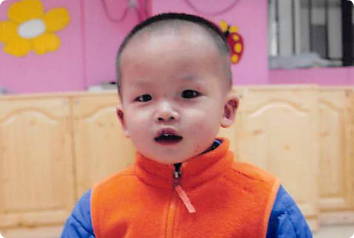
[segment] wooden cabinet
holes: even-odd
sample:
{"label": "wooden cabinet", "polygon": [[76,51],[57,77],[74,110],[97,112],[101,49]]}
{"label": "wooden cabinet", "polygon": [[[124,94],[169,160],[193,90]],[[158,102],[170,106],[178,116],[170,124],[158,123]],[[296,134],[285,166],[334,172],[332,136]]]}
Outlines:
{"label": "wooden cabinet", "polygon": [[71,130],[70,105],[68,98],[52,96],[50,97],[8,97],[0,100],[0,228],[5,236],[6,230],[23,226],[27,227],[44,226],[55,224],[63,224],[75,202],[74,189],[74,172],[72,152],[73,140]]}
{"label": "wooden cabinet", "polygon": [[319,178],[320,184],[320,205],[322,212],[321,219],[322,223],[336,223],[340,221],[342,223],[354,222],[354,142],[353,138],[354,122],[354,94],[352,89],[348,88],[334,88],[321,88],[319,96],[319,117],[320,167],[320,174]]}
{"label": "wooden cabinet", "polygon": [[103,93],[101,94],[92,94],[77,96],[73,99],[73,119],[74,131],[73,135],[74,139],[74,150],[76,161],[76,178],[77,192],[76,197],[77,199],[95,183],[102,180],[108,176],[127,167],[133,163],[135,158],[135,149],[131,141],[123,135],[120,123],[116,115],[116,107],[118,103],[118,98],[116,93]]}
{"label": "wooden cabinet", "polygon": [[[7,238],[41,238],[58,237],[64,223],[78,199],[95,183],[118,171],[122,170],[134,162],[136,151],[131,141],[124,136],[116,112],[118,98],[115,91],[97,93],[81,93],[23,96],[0,96],[0,232]],[[319,222],[328,223],[337,223],[354,222],[354,94],[352,88],[322,88],[315,86],[279,86],[277,87],[234,87],[240,98],[240,104],[236,117],[236,121],[230,128],[221,128],[218,136],[227,136],[230,140],[230,147],[238,160],[254,164],[278,176],[286,190],[293,196],[313,230],[318,230]]]}
{"label": "wooden cabinet", "polygon": [[317,98],[318,92],[316,87],[273,87],[247,88],[239,89],[240,100],[239,123],[239,132],[236,151],[240,160],[254,164],[270,172],[278,177],[281,181],[285,189],[293,196],[309,223],[313,230],[317,230],[319,225],[318,220],[319,209],[318,208],[318,178],[319,172],[318,167],[319,163],[318,156],[318,127]]}

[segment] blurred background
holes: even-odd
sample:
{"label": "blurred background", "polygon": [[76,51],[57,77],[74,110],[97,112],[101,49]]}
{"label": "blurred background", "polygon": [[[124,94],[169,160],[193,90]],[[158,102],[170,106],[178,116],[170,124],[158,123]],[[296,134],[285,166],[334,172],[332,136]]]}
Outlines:
{"label": "blurred background", "polygon": [[6,0],[0,6],[0,233],[7,238],[47,238],[58,237],[65,221],[79,197],[96,182],[132,164],[135,156],[134,145],[124,137],[115,114],[115,107],[118,102],[115,80],[115,60],[118,48],[124,37],[134,25],[150,16],[164,12],[184,12],[203,16],[218,25],[227,35],[231,50],[230,59],[232,63],[234,89],[240,98],[240,106],[235,124],[230,128],[220,130],[220,136],[228,136],[237,160],[253,163],[277,175],[298,204],[317,238],[338,237],[350,237],[354,232],[354,36],[353,2],[345,0],[176,0]]}

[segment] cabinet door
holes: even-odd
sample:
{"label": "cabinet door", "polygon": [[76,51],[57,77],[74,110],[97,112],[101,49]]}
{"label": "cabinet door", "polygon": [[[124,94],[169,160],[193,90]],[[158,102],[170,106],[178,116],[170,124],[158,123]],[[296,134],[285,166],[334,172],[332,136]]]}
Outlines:
{"label": "cabinet door", "polygon": [[317,217],[318,213],[318,160],[317,97],[317,88],[305,87],[287,87],[277,88],[265,87],[263,88],[250,88],[241,90],[240,110],[238,116],[240,119],[240,130],[237,143],[238,158],[242,161],[249,162],[258,166],[270,172],[278,177],[287,191],[292,195],[310,224],[311,228],[315,231],[318,227],[318,221]]}
{"label": "cabinet door", "polygon": [[116,115],[116,108],[118,101],[117,93],[106,93],[98,94],[91,93],[80,96],[76,96],[73,100],[74,126],[76,168],[77,184],[78,188],[77,199],[96,182],[100,181],[112,174],[122,170],[132,164],[135,159],[135,149],[130,139],[125,138],[119,121]]}
{"label": "cabinet door", "polygon": [[[353,155],[354,151],[353,144],[353,100],[353,90],[346,88],[335,88],[322,88],[320,91],[320,99],[319,103],[320,111],[320,194],[320,207],[324,214],[327,212],[329,216],[324,216],[325,223],[329,222],[331,223],[340,221],[344,222],[350,217],[344,213],[341,215],[335,212],[354,211],[354,164]],[[330,216],[331,211],[335,216]]]}
{"label": "cabinet door", "polygon": [[68,99],[59,97],[36,97],[31,98],[21,97],[6,97],[0,99],[0,226],[2,230],[12,227],[30,227],[63,224],[70,213],[75,201],[74,193],[73,170],[72,143],[70,120],[70,108]]}

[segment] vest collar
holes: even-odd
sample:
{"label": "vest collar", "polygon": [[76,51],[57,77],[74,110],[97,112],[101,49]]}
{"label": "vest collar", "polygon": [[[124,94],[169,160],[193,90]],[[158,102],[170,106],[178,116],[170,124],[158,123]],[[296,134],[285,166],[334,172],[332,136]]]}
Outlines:
{"label": "vest collar", "polygon": [[[232,151],[229,151],[229,140],[226,138],[216,138],[222,142],[217,148],[195,157],[183,163],[180,170],[181,172],[181,186],[185,188],[191,187],[195,187],[221,174],[232,165],[234,158]],[[174,168],[173,164],[169,165],[159,163],[149,159],[137,151],[136,153],[135,172],[142,181],[150,185],[162,188],[173,188],[173,176]]]}

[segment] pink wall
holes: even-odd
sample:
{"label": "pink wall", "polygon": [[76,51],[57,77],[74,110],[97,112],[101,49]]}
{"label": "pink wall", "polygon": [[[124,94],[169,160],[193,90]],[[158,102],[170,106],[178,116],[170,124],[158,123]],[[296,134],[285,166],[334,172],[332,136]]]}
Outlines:
{"label": "pink wall", "polygon": [[[139,21],[139,17],[135,9],[126,10],[126,1],[106,0],[91,0],[89,1],[81,0],[85,2],[84,16],[84,21],[83,25],[84,29],[84,35],[83,42],[85,42],[85,59],[86,63],[84,71],[85,72],[85,85],[96,85],[105,82],[115,81],[115,65],[116,55],[120,44],[125,36]],[[106,4],[106,8],[104,8],[104,4]]]}
{"label": "pink wall", "polygon": [[[267,0],[236,0],[237,4],[226,12],[222,14],[212,15],[211,13],[219,12],[231,5],[236,1],[234,0],[224,0],[220,1],[210,0],[175,0],[171,1],[161,0],[154,0],[152,8],[154,14],[170,11],[182,12],[200,15],[207,18],[215,23],[219,25],[220,20],[224,20],[229,24],[239,26],[239,32],[242,36],[244,40],[245,50],[243,54],[243,57],[239,63],[233,66],[233,82],[237,85],[260,84],[268,84],[268,70],[267,15]],[[198,11],[193,10],[188,3],[188,2],[193,4]]]}
{"label": "pink wall", "polygon": [[[0,87],[5,87],[12,93],[31,93],[52,92],[86,90],[89,86],[115,80],[115,58],[119,45],[126,34],[141,18],[133,8],[125,13],[128,1],[106,0],[42,0],[45,11],[57,7],[67,7],[71,18],[70,24],[64,29],[56,33],[61,39],[61,46],[58,51],[40,56],[31,52],[26,56],[19,59],[0,50]],[[233,81],[235,85],[264,84],[304,84],[335,85],[354,85],[354,67],[340,68],[306,69],[284,70],[268,70],[267,54],[267,0],[225,0],[221,1],[209,0],[151,0],[153,14],[171,11],[191,13],[203,16],[219,25],[220,20],[224,20],[231,25],[239,26],[239,33],[243,36],[245,49],[242,60],[237,64],[233,66]],[[7,8],[13,3],[20,0],[6,0],[0,6],[0,21],[7,19]],[[147,0],[136,0],[140,5]],[[0,43],[1,49],[4,44]]]}
{"label": "pink wall", "polygon": [[[86,90],[89,86],[115,80],[115,59],[118,47],[125,35],[141,19],[133,9],[129,10],[123,20],[116,20],[123,17],[128,1],[104,0],[41,0],[46,11],[56,7],[66,7],[72,19],[67,27],[56,33],[60,38],[62,43],[60,49],[54,52],[43,55],[37,55],[32,52],[21,58],[15,57],[0,50],[0,86],[8,89],[10,93],[31,93],[52,92]],[[171,1],[161,0],[138,0],[139,5],[145,2],[153,2],[152,10],[153,14],[169,11],[176,11],[196,14],[200,11],[207,13],[201,15],[219,24],[220,20],[225,20],[228,24],[239,26],[239,32],[244,39],[245,51],[239,64],[233,66],[234,84],[264,84],[268,83],[267,48],[267,0],[236,0],[236,4],[233,8],[228,7],[233,4],[235,0],[225,0],[221,1],[209,0],[189,0],[197,8],[196,12],[187,4],[187,0],[175,0]],[[7,9],[9,5],[20,0],[7,0],[0,5],[0,20],[7,20]],[[226,13],[210,16],[209,12],[217,12],[227,8]],[[103,4],[107,6],[106,12]],[[1,42],[0,47],[4,47]]]}
{"label": "pink wall", "polygon": [[[53,53],[49,53],[42,56],[37,55],[31,52],[27,56],[20,58],[5,53],[1,48],[0,53],[0,87],[6,87],[9,91],[14,93],[31,92],[61,91],[74,90],[78,90],[84,87],[82,70],[77,70],[82,68],[82,52],[80,32],[80,2],[69,0],[48,0],[43,2],[45,11],[51,8],[66,6],[71,17],[71,22],[64,30],[57,33],[61,40],[61,46],[59,50]],[[0,6],[0,20],[7,20],[7,10],[8,6],[17,1],[11,0],[6,0]],[[0,47],[3,48],[3,44],[0,43]]]}
{"label": "pink wall", "polygon": [[324,86],[337,86],[344,85],[342,86],[354,85],[354,67],[342,67],[340,68],[324,68],[302,69],[293,69],[289,70],[283,69],[271,69],[269,72],[269,83],[272,84],[316,84]]}
{"label": "pink wall", "polygon": [[[15,57],[0,50],[0,87],[4,87],[8,89],[10,93],[31,93],[52,92],[85,90],[88,86],[110,81],[115,79],[115,68],[114,63],[117,49],[123,37],[138,21],[137,14],[133,11],[129,11],[125,18],[119,22],[113,22],[108,19],[103,7],[103,1],[107,1],[106,2],[112,16],[117,18],[121,17],[124,9],[126,8],[126,2],[106,0],[80,0],[75,1],[69,0],[42,0],[44,11],[57,7],[65,7],[69,12],[71,20],[68,26],[57,33],[61,40],[61,47],[57,51],[43,55],[37,55],[32,52],[21,58]],[[7,10],[10,5],[18,0],[7,0],[0,5],[0,20],[7,20]],[[0,43],[1,49],[4,45]]]}

